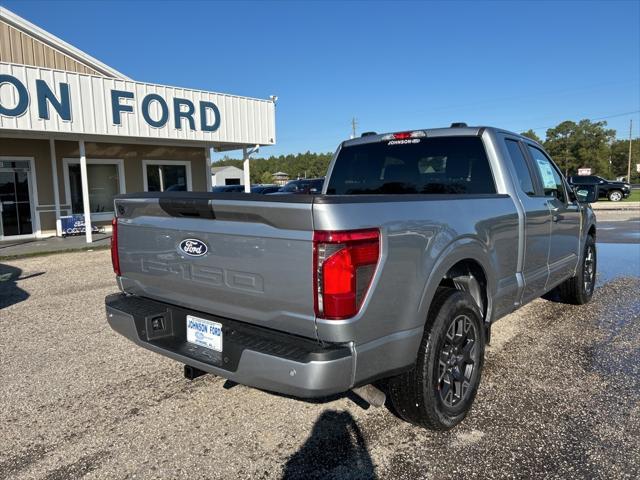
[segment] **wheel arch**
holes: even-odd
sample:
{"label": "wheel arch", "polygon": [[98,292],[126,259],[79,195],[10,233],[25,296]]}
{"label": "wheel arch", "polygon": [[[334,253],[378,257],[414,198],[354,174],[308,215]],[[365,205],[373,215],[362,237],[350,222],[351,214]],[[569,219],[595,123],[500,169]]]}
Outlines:
{"label": "wheel arch", "polygon": [[476,239],[466,238],[454,242],[446,248],[440,256],[435,266],[431,272],[425,285],[419,306],[419,314],[426,320],[430,306],[436,293],[437,288],[441,286],[447,286],[468,292],[475,299],[486,323],[491,318],[493,298],[496,288],[496,281],[490,255],[483,244]]}

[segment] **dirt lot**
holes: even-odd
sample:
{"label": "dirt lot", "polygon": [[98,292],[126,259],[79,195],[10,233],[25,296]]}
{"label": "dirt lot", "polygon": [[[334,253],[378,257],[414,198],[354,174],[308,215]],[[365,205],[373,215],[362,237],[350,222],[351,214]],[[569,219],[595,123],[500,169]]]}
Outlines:
{"label": "dirt lot", "polygon": [[240,386],[224,389],[224,380],[209,375],[190,382],[182,378],[181,365],[139,348],[111,331],[105,322],[103,296],[116,291],[108,251],[67,254],[5,262],[0,267],[0,478],[221,478],[518,478],[535,477],[558,478],[639,478],[640,467],[640,278],[618,278],[601,285],[589,306],[575,307],[539,300],[497,323],[488,352],[484,376],[473,411],[463,424],[449,433],[432,433],[404,423],[385,408],[365,409],[348,395],[319,402],[303,402]]}

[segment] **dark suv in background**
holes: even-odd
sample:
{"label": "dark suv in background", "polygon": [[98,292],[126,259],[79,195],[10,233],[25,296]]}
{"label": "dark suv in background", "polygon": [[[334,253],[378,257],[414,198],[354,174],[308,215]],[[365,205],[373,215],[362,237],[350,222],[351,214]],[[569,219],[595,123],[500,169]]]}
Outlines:
{"label": "dark suv in background", "polygon": [[627,183],[616,181],[610,181],[598,176],[590,175],[585,175],[581,176],[572,176],[568,177],[568,181],[572,186],[587,185],[598,185],[599,197],[602,198],[607,198],[611,201],[619,201],[629,196],[631,192],[631,186]]}

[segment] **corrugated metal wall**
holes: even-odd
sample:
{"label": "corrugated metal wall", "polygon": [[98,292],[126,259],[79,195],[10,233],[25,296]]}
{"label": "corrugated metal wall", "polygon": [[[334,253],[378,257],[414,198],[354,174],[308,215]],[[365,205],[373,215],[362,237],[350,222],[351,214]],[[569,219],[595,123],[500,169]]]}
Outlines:
{"label": "corrugated metal wall", "polygon": [[[0,129],[47,132],[57,132],[107,136],[181,140],[222,144],[265,145],[275,144],[275,107],[272,101],[181,88],[121,80],[29,66],[0,63],[0,74],[8,74],[19,79],[27,88],[31,97],[27,112],[18,117],[0,116]],[[63,82],[69,84],[72,120],[64,122],[50,106],[50,120],[39,119],[36,97],[36,79],[43,79],[55,93],[59,95],[59,84]],[[158,94],[165,99],[169,109],[169,121],[161,128],[153,128],[144,121],[140,110],[143,97],[150,93]],[[183,98],[191,100],[196,106],[196,130],[191,130],[183,118],[181,129],[175,129],[174,124],[173,98]],[[220,126],[216,132],[204,132],[200,130],[198,104],[201,100],[215,103],[220,112]],[[135,93],[134,101],[121,100],[122,104],[133,105],[134,113],[121,113],[122,125],[117,125],[113,122],[111,90],[121,90]],[[6,84],[0,90],[0,101],[7,109],[17,105],[17,95],[14,86]],[[162,115],[157,101],[150,104],[150,116],[156,120]]]}
{"label": "corrugated metal wall", "polygon": [[85,65],[20,31],[5,22],[0,21],[0,62],[21,64],[95,75],[101,75],[100,73]]}

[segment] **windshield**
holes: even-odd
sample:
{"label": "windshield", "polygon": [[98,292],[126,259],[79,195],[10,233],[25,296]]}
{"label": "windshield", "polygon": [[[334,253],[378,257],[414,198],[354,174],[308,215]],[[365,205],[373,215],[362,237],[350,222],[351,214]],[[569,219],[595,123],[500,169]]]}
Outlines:
{"label": "windshield", "polygon": [[340,151],[335,163],[327,190],[327,194],[345,195],[368,194],[489,194],[497,192],[483,144],[479,137],[462,136],[460,137],[444,137],[386,141],[343,147]]}

